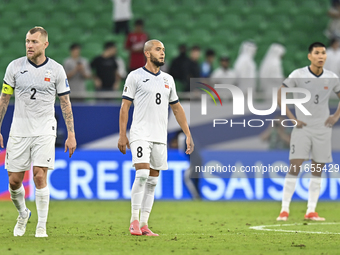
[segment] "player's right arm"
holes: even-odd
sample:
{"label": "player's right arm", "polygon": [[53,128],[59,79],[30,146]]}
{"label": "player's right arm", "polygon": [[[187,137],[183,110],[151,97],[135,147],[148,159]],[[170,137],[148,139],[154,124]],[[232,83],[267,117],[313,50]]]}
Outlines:
{"label": "player's right arm", "polygon": [[3,139],[1,132],[1,128],[4,117],[6,113],[11,96],[13,93],[13,88],[7,84],[3,83],[2,94],[1,92],[0,101],[0,144],[1,148],[4,148]]}
{"label": "player's right arm", "polygon": [[126,154],[126,145],[130,150],[129,141],[126,134],[126,132],[128,119],[128,115],[130,107],[132,103],[132,101],[126,99],[122,99],[122,102],[120,110],[119,123],[119,134],[118,147],[120,151],[124,154]]}
{"label": "player's right arm", "polygon": [[[288,118],[296,121],[296,127],[298,128],[302,128],[302,127],[307,125],[307,124],[299,120],[297,120],[297,119],[294,115],[290,110],[286,104],[286,114]],[[281,96],[282,92],[281,89],[287,87],[283,85],[279,88],[278,93],[278,99],[277,97],[278,103],[278,105],[281,109]],[[295,124],[294,122],[293,124]]]}

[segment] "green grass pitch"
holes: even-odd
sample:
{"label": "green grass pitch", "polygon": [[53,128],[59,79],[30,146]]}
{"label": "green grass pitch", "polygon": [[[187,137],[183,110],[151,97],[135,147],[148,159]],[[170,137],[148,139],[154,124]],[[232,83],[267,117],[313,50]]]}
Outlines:
{"label": "green grass pitch", "polygon": [[[17,213],[12,202],[0,202],[0,254],[4,255],[39,254],[137,254],[265,254],[339,254],[340,234],[340,204],[336,202],[320,202],[317,209],[320,215],[326,218],[328,224],[312,224],[303,220],[307,202],[291,202],[291,216],[288,221],[281,224],[290,224],[286,226],[267,226],[279,224],[275,221],[280,209],[280,202],[228,202],[156,201],[150,218],[149,225],[152,230],[160,235],[159,237],[131,236],[128,231],[130,214],[130,201],[51,201],[47,228],[48,238],[35,238],[34,235],[37,219],[35,204],[31,202],[26,203],[32,212],[32,216],[27,226],[26,234],[22,237],[13,237],[13,228],[16,221]],[[275,231],[267,231],[255,230],[249,228],[266,224],[267,228]],[[280,232],[279,229],[293,232]]]}

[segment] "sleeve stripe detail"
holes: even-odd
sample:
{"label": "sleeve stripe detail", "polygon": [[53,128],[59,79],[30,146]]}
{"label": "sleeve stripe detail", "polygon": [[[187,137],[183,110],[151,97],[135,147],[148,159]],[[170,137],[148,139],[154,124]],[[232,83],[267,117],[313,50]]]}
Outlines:
{"label": "sleeve stripe detail", "polygon": [[169,103],[170,104],[175,104],[179,102],[178,98],[177,100],[174,101]]}
{"label": "sleeve stripe detail", "polygon": [[70,91],[66,91],[66,92],[58,94],[59,97],[65,95],[70,94]]}
{"label": "sleeve stripe detail", "polygon": [[3,83],[7,85],[10,85],[4,80],[3,79]]}
{"label": "sleeve stripe detail", "polygon": [[135,100],[131,98],[126,96],[122,96],[122,99],[126,99],[127,100],[132,101]]}
{"label": "sleeve stripe detail", "polygon": [[335,92],[336,94],[340,93],[340,89],[339,91]]}
{"label": "sleeve stripe detail", "polygon": [[11,95],[13,94],[14,90],[10,85],[3,83],[2,89],[2,93],[6,94]]}
{"label": "sleeve stripe detail", "polygon": [[282,84],[286,87],[289,87],[284,83]]}

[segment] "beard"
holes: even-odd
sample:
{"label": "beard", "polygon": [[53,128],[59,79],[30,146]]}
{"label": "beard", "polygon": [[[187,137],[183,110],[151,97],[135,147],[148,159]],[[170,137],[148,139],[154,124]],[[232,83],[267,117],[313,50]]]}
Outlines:
{"label": "beard", "polygon": [[26,53],[27,58],[33,62],[39,57],[42,55],[42,52],[36,52],[34,55],[30,56],[29,57]]}
{"label": "beard", "polygon": [[161,62],[156,59],[158,58],[155,58],[150,52],[150,61],[158,67],[165,65],[164,64],[164,62]]}

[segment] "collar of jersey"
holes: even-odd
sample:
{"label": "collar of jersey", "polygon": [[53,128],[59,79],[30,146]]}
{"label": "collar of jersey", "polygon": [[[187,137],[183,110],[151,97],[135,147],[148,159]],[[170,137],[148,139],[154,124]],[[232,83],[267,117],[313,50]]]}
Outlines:
{"label": "collar of jersey", "polygon": [[322,75],[324,71],[322,69],[322,73],[319,75],[314,74],[311,70],[309,66],[308,65],[308,69],[311,74],[318,78]]}
{"label": "collar of jersey", "polygon": [[46,59],[42,64],[38,65],[37,65],[31,61],[27,58],[28,62],[35,67],[38,68],[44,65],[48,62],[49,58],[47,56]]}
{"label": "collar of jersey", "polygon": [[156,73],[153,73],[145,68],[144,66],[143,68],[144,70],[149,73],[155,76],[158,76],[161,72],[160,71],[155,74]]}

